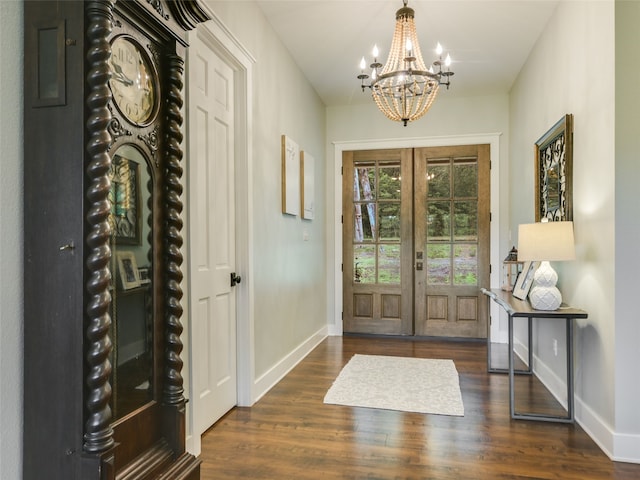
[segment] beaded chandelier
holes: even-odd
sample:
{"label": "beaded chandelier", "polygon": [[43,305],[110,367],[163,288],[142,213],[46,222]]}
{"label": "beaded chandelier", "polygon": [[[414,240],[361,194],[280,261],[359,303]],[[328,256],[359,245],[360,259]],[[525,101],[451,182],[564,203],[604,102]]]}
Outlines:
{"label": "beaded chandelier", "polygon": [[450,70],[451,59],[448,54],[443,62],[442,57],[442,48],[439,42],[436,51],[438,59],[427,69],[422,57],[415,27],[414,10],[407,6],[408,0],[403,0],[403,7],[396,12],[396,25],[388,58],[384,67],[378,61],[378,48],[374,46],[373,53],[374,61],[370,64],[371,72],[371,80],[368,86],[365,82],[370,76],[364,72],[366,64],[363,56],[360,65],[361,72],[357,78],[361,80],[362,91],[369,86],[376,104],[385,116],[394,121],[401,121],[404,125],[421,118],[429,109],[435,99],[440,85],[444,85],[449,89],[450,77],[454,74]]}

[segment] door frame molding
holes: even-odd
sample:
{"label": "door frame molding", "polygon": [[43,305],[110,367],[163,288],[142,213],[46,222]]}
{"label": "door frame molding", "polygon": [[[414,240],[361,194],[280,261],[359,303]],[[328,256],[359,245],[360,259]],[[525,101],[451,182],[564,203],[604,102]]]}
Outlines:
{"label": "door frame molding", "polygon": [[[253,64],[257,61],[229,30],[208,5],[202,5],[212,20],[198,26],[195,30],[188,33],[188,40],[195,35],[234,70],[234,111],[235,187],[236,255],[236,269],[243,277],[242,283],[236,287],[236,314],[237,404],[241,406],[251,406],[256,399],[255,384],[254,295],[253,272],[254,268],[253,253],[253,194],[250,186],[253,182],[253,169],[250,160],[253,154],[253,147],[251,133],[253,129]],[[201,448],[200,434],[194,436],[193,402],[188,405],[188,425],[187,450],[199,456]],[[193,391],[194,360],[191,348],[189,350],[188,364],[189,368],[189,397],[193,399],[196,392]],[[185,291],[185,306],[190,303],[190,292],[187,284]],[[191,329],[189,327],[189,348],[192,342]],[[187,138],[183,145],[188,145],[189,130],[187,124]],[[189,312],[185,309],[185,317],[190,320]],[[189,84],[187,67],[187,84]],[[188,173],[184,176],[188,179]]]}
{"label": "door frame molding", "polygon": [[[499,285],[501,268],[500,247],[500,193],[499,189],[500,181],[499,163],[500,155],[500,133],[388,139],[361,140],[333,142],[334,148],[333,162],[329,162],[327,174],[327,198],[333,197],[334,210],[328,210],[327,247],[328,255],[327,290],[329,305],[333,305],[333,310],[328,307],[328,334],[334,336],[341,336],[343,332],[343,297],[342,264],[343,260],[342,237],[342,158],[343,152],[349,150],[363,150],[455,146],[460,145],[489,144],[491,165],[490,180],[490,191],[491,195],[490,208],[492,219],[490,230],[490,262],[494,267],[490,275],[490,283],[492,287]],[[501,335],[500,320],[491,323],[491,338],[506,338],[506,332]],[[491,318],[500,319],[497,306],[491,305]],[[333,192],[329,191],[331,187],[330,178],[333,178]]]}

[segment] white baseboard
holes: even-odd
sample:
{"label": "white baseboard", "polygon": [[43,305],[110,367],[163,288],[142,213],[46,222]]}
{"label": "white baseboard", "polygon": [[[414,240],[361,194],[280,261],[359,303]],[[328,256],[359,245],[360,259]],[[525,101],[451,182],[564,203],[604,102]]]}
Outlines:
{"label": "white baseboard", "polygon": [[640,464],[640,435],[636,434],[622,434],[618,433],[614,435],[614,454],[610,458],[615,461]]}
{"label": "white baseboard", "polygon": [[340,323],[336,322],[337,323],[328,325],[328,336],[341,336],[343,335],[343,331],[341,321]]}
{"label": "white baseboard", "polygon": [[[640,464],[640,435],[634,434],[625,434],[617,433],[577,395],[574,397],[576,421],[609,458],[614,461]],[[566,382],[561,379],[543,362],[539,358],[534,356],[534,373],[561,405],[567,409],[567,392]],[[526,345],[516,341],[514,345],[514,351],[526,364],[528,357],[528,350]]]}
{"label": "white baseboard", "polygon": [[201,451],[201,443],[199,440],[196,445],[196,443],[193,435],[188,434],[185,438],[185,447],[186,451],[197,457],[198,456],[200,455]]}
{"label": "white baseboard", "polygon": [[324,326],[318,331],[303,342],[279,362],[254,381],[253,391],[254,395],[253,403],[257,402],[264,395],[283,378],[319,344],[328,336],[328,327]]}
{"label": "white baseboard", "polygon": [[[516,339],[514,339],[514,352],[517,357],[526,365],[528,366],[528,347],[520,342]],[[503,343],[508,343],[508,340],[505,342]]]}
{"label": "white baseboard", "polygon": [[619,462],[634,463],[640,464],[640,435],[616,433],[601,417],[582,401],[580,397],[576,396],[575,402],[576,406],[576,418],[579,424],[611,460]]}

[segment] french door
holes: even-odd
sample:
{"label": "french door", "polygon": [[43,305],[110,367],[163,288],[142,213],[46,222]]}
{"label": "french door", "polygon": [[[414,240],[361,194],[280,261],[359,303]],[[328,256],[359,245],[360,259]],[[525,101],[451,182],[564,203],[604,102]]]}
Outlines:
{"label": "french door", "polygon": [[489,145],[473,145],[467,146],[385,150],[349,151],[343,153],[343,327],[345,332],[358,333],[485,338],[487,333],[487,313],[484,296],[479,293],[479,287],[489,285],[490,222],[489,201]]}

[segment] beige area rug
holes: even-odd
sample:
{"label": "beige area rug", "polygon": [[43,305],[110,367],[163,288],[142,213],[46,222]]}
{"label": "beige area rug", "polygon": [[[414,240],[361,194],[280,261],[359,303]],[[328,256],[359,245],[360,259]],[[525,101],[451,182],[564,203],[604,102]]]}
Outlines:
{"label": "beige area rug", "polygon": [[458,373],[452,360],[444,359],[428,359],[355,354],[344,367],[325,396],[324,403],[331,404],[443,415],[464,416],[464,409],[460,390]]}

